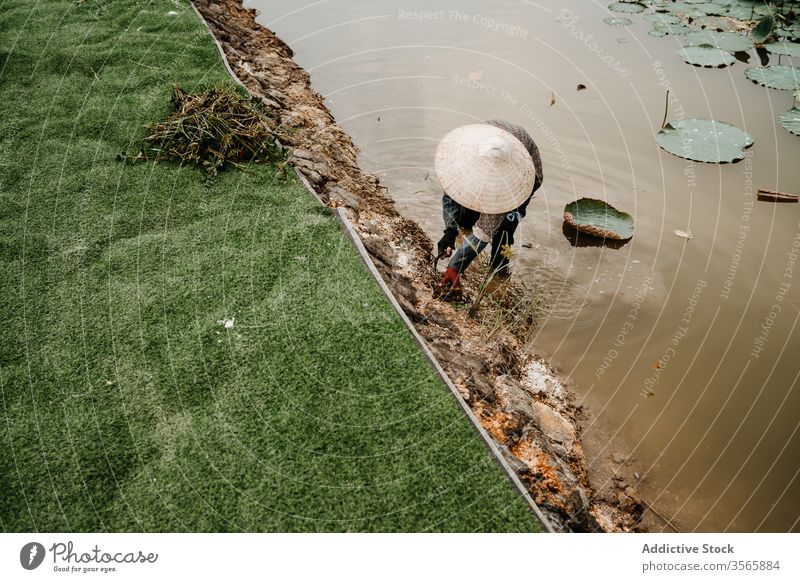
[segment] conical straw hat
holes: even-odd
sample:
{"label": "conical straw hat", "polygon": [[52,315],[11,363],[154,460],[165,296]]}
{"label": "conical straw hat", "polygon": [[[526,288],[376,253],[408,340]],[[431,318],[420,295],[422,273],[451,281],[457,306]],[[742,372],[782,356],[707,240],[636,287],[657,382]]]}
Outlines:
{"label": "conical straw hat", "polygon": [[518,207],[531,195],[536,173],[530,154],[522,143],[509,132],[487,124],[471,124],[458,127],[449,132],[439,143],[435,156],[435,169],[443,190],[453,199],[461,205],[478,212],[496,214],[507,212]]}

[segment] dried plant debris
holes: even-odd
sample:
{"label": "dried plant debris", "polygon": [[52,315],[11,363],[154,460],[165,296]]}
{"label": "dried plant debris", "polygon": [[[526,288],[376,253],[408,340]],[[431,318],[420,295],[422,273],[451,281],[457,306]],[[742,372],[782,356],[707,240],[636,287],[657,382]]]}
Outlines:
{"label": "dried plant debris", "polygon": [[149,125],[146,148],[133,158],[124,158],[133,161],[153,160],[158,161],[166,160],[198,164],[209,174],[214,175],[229,164],[241,168],[250,163],[264,162],[283,163],[287,156],[284,148],[277,141],[279,128],[276,120],[266,114],[250,99],[243,96],[231,83],[221,83],[205,91],[189,94],[178,86],[173,87],[172,98],[173,112],[165,120]]}

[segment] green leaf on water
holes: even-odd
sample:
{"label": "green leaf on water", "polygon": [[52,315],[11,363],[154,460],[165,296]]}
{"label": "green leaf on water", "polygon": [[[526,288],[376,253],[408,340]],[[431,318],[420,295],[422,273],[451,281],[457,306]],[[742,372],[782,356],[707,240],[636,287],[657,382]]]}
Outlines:
{"label": "green leaf on water", "polygon": [[775,22],[774,17],[770,14],[765,15],[751,31],[750,36],[755,43],[763,43],[772,33],[775,26]]}
{"label": "green leaf on water", "polygon": [[616,2],[609,5],[608,9],[614,12],[623,13],[638,13],[644,11],[645,7],[640,4],[634,3]]}
{"label": "green leaf on water", "polygon": [[720,32],[709,30],[700,30],[686,34],[683,38],[686,46],[694,46],[707,45],[720,50],[731,52],[747,51],[753,48],[753,42],[749,39],[741,34],[730,32]]}
{"label": "green leaf on water", "polygon": [[658,8],[674,14],[682,14],[687,16],[696,17],[702,16],[706,13],[698,9],[698,6],[693,5],[686,2],[671,2],[662,5]]}
{"label": "green leaf on water", "polygon": [[713,120],[699,119],[675,120],[669,123],[656,134],[656,140],[659,146],[668,152],[679,157],[707,163],[727,163],[737,161],[745,157],[745,150],[753,145],[754,141],[751,135],[736,127],[726,123]]}
{"label": "green leaf on water", "polygon": [[608,17],[603,19],[603,22],[609,25],[614,26],[627,26],[633,23],[631,19],[623,17]]}
{"label": "green leaf on water", "polygon": [[781,28],[776,30],[776,34],[781,37],[785,39],[792,40],[800,40],[800,32],[790,29]]}
{"label": "green leaf on water", "polygon": [[751,2],[736,1],[728,5],[724,10],[723,15],[738,19],[747,21],[768,15],[774,8],[763,2]]}
{"label": "green leaf on water", "polygon": [[566,205],[564,209],[564,219],[566,223],[580,232],[602,238],[607,238],[615,240],[629,240],[634,234],[634,220],[628,213],[622,212],[601,200],[589,198],[582,198]]}
{"label": "green leaf on water", "polygon": [[769,88],[784,90],[796,90],[800,89],[800,68],[781,65],[772,65],[765,67],[750,67],[745,70],[745,76],[753,82]]}
{"label": "green leaf on water", "polygon": [[653,36],[676,35],[681,35],[690,32],[691,28],[682,24],[667,24],[665,25],[655,25],[649,33]]}
{"label": "green leaf on water", "polygon": [[678,52],[684,60],[686,62],[695,66],[710,67],[724,67],[735,63],[736,59],[733,55],[726,51],[720,50],[708,45],[701,45],[699,46],[691,46],[682,48]]}
{"label": "green leaf on water", "polygon": [[778,122],[789,132],[796,135],[800,135],[800,108],[792,107],[792,108],[779,114],[777,117]]}
{"label": "green leaf on water", "polygon": [[653,22],[658,25],[681,24],[683,20],[679,17],[671,14],[657,13],[645,15],[644,17],[645,19]]}
{"label": "green leaf on water", "polygon": [[794,43],[783,41],[779,42],[776,42],[765,44],[763,48],[774,54],[785,55],[794,58],[800,58],[800,43]]}

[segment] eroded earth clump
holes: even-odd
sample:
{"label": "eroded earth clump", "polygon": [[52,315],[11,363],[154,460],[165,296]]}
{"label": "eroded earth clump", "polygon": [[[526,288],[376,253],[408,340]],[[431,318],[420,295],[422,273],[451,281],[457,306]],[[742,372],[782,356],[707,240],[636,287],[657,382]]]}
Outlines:
{"label": "eroded earth clump", "polygon": [[[278,115],[284,131],[283,145],[293,150],[290,162],[312,186],[324,204],[343,209],[389,288],[487,431],[493,437],[535,501],[558,531],[629,531],[642,529],[643,504],[626,478],[617,472],[591,483],[578,426],[583,414],[573,396],[547,364],[524,350],[534,319],[530,314],[509,319],[502,325],[487,326],[486,321],[497,321],[507,303],[521,300],[526,291],[516,282],[505,283],[498,300],[482,300],[475,309],[455,309],[452,305],[431,299],[437,279],[432,260],[432,242],[417,224],[399,215],[392,200],[375,176],[363,174],[357,163],[357,152],[349,136],[341,130],[319,95],[311,88],[308,74],[294,62],[292,50],[267,29],[255,23],[255,11],[243,9],[239,0],[193,1],[222,48],[233,71],[253,96]],[[475,274],[466,283],[474,298],[482,295]]]}

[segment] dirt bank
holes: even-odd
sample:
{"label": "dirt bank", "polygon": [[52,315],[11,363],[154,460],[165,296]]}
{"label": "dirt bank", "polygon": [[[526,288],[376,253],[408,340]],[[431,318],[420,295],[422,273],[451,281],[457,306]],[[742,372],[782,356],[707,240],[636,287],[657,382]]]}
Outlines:
{"label": "dirt bank", "polygon": [[[529,293],[518,283],[510,282],[492,296],[484,297],[475,309],[455,309],[451,305],[432,300],[431,291],[438,278],[431,261],[432,242],[417,224],[400,216],[378,179],[359,170],[353,141],[338,126],[319,95],[310,86],[309,75],[294,62],[291,49],[267,29],[255,23],[255,11],[243,9],[239,0],[193,1],[223,49],[237,78],[276,115],[287,130],[284,143],[294,151],[290,162],[307,178],[325,204],[345,210],[389,288],[487,431],[491,434],[535,501],[558,530],[571,531],[627,531],[643,529],[644,506],[625,471],[626,464],[600,464],[606,469],[589,471],[582,447],[579,425],[583,415],[572,394],[546,363],[526,353],[524,346],[535,322],[535,309]],[[475,273],[465,281],[474,298],[478,295],[479,276]]]}

